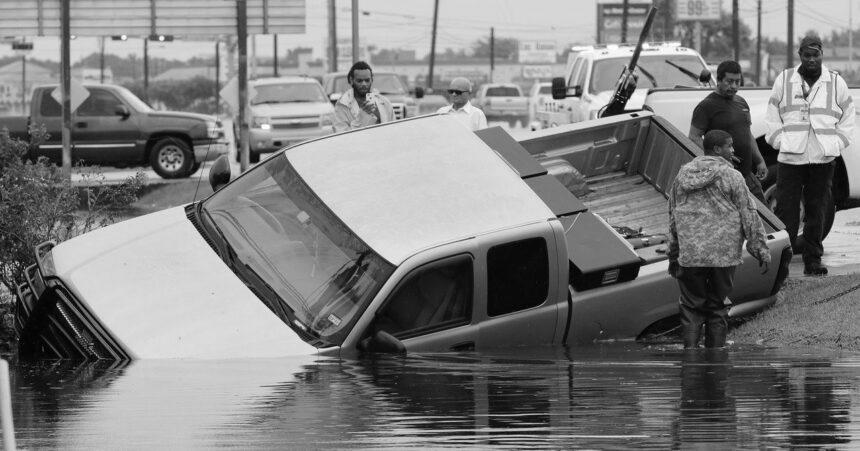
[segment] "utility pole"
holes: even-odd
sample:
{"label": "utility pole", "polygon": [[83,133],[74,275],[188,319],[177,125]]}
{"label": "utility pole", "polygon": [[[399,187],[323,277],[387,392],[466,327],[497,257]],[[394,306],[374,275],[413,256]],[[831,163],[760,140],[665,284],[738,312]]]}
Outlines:
{"label": "utility pole", "polygon": [[144,37],[143,40],[143,100],[147,103],[149,103],[148,95],[149,73],[148,41],[148,37]]}
{"label": "utility pole", "polygon": [[21,104],[22,108],[21,110],[21,114],[26,116],[27,114],[26,83],[26,54],[22,54],[22,68],[21,75],[22,73],[21,86]]}
{"label": "utility pole", "polygon": [[628,12],[629,0],[623,0],[622,7],[622,14],[621,29],[620,42],[623,44],[627,43],[628,19]]}
{"label": "utility pole", "polygon": [[733,48],[734,60],[738,62],[740,61],[740,48],[739,25],[739,0],[732,0],[732,32]]}
{"label": "utility pole", "polygon": [[216,116],[220,116],[220,51],[220,38],[216,39],[215,48],[215,82],[214,95],[216,112]]}
{"label": "utility pole", "polygon": [[757,25],[756,66],[756,84],[759,85],[761,84],[761,30],[761,0],[757,0]]}
{"label": "utility pole", "polygon": [[354,63],[359,60],[359,19],[358,0],[352,0],[352,62]]}
{"label": "utility pole", "polygon": [[105,36],[99,36],[100,48],[100,59],[99,57],[100,65],[100,83],[104,83],[105,57]]}
{"label": "utility pole", "polygon": [[279,70],[278,65],[279,67],[278,54],[278,34],[273,34],[273,48],[274,46],[273,55],[273,76],[278,78],[279,74]]}
{"label": "utility pole", "polygon": [[432,26],[431,41],[431,48],[429,58],[430,63],[429,67],[428,88],[432,93],[434,74],[435,54],[437,27],[438,12],[439,0],[434,0],[434,9]]}
{"label": "utility pole", "polygon": [[336,15],[335,0],[328,0],[328,16],[329,48],[328,56],[329,60],[329,72],[337,72],[337,38]]}
{"label": "utility pole", "polygon": [[248,127],[245,115],[247,100],[247,42],[248,38],[247,27],[247,4],[246,0],[237,0],[237,33],[239,54],[238,69],[238,103],[236,119],[238,121],[239,137],[239,144],[237,148],[240,153],[240,170],[243,172],[249,168]]}
{"label": "utility pole", "polygon": [[60,0],[61,40],[61,73],[62,115],[62,169],[65,176],[71,180],[71,102],[70,93],[71,85],[70,62],[70,43],[71,39],[70,26],[70,0]]}
{"label": "utility pole", "polygon": [[849,57],[848,55],[849,63],[849,72],[852,73],[854,72],[853,59],[853,0],[849,0],[849,18],[848,37]]}
{"label": "utility pole", "polygon": [[787,13],[787,41],[786,39],[787,47],[786,52],[787,50],[786,68],[792,68],[794,65],[793,50],[794,40],[793,36],[794,34],[794,0],[788,0]]}
{"label": "utility pole", "polygon": [[490,73],[489,82],[491,83],[493,82],[494,68],[494,27],[491,27],[490,32],[489,46],[490,54]]}

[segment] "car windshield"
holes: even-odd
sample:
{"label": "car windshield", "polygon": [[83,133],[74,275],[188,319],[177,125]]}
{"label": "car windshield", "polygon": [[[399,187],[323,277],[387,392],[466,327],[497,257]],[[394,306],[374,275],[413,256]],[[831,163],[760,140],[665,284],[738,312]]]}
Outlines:
{"label": "car windshield", "polygon": [[488,87],[485,96],[488,97],[495,97],[493,96],[502,97],[517,97],[521,95],[516,87],[502,86],[497,87]]}
{"label": "car windshield", "polygon": [[203,203],[202,210],[218,229],[216,235],[226,242],[231,251],[225,260],[265,304],[287,324],[305,333],[299,335],[316,346],[341,345],[353,325],[394,270],[393,266],[378,255],[340,221],[312,191],[283,154],[269,159],[216,193]]}
{"label": "car windshield", "polygon": [[[373,77],[372,87],[380,93],[383,94],[391,94],[404,95],[408,92],[400,79],[395,74],[374,74]],[[345,91],[348,87],[346,75],[341,77],[337,77],[334,81],[334,89],[332,92],[340,93]]]}
{"label": "car windshield", "polygon": [[539,94],[551,95],[552,93],[552,86],[550,85],[542,85],[539,89]]}
{"label": "car windshield", "polygon": [[[697,77],[706,68],[700,60],[695,55],[641,55],[634,73],[638,77],[637,88],[672,88],[677,86],[696,87],[702,86]],[[629,62],[629,58],[623,57],[595,61],[594,63],[589,92],[594,93],[615,89],[615,85],[624,68]]]}
{"label": "car windshield", "polygon": [[256,93],[250,103],[254,105],[268,103],[311,102],[325,102],[325,96],[320,86],[315,83],[284,83],[259,85],[254,87]]}

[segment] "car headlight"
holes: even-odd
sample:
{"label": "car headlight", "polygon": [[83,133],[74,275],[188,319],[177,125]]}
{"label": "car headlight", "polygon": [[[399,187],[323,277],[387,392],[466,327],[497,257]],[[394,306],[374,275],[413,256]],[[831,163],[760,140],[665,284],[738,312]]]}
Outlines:
{"label": "car headlight", "polygon": [[208,121],[206,122],[207,132],[207,138],[218,138],[224,136],[224,132],[223,128],[219,122]]}
{"label": "car headlight", "polygon": [[270,117],[260,117],[256,116],[253,117],[252,126],[255,128],[259,128],[265,130],[270,130],[271,128]]}

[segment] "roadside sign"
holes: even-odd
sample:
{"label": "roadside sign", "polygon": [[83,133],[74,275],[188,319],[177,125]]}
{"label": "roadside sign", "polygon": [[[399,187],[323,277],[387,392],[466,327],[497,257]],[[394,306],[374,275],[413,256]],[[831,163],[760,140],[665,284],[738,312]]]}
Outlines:
{"label": "roadside sign", "polygon": [[534,64],[553,64],[556,60],[556,43],[553,41],[519,41],[518,58],[519,63]]}
{"label": "roadside sign", "polygon": [[527,65],[522,67],[522,77],[529,79],[545,78],[547,79],[552,78],[553,75],[552,66],[548,65]]}
{"label": "roadside sign", "polygon": [[721,12],[721,0],[676,0],[676,20],[681,21],[707,21],[720,20]]}
{"label": "roadside sign", "polygon": [[[74,79],[71,79],[70,84],[70,104],[71,112],[74,112],[88,97],[90,93],[81,83]],[[57,86],[51,93],[51,96],[62,106],[62,96],[61,87]]]}

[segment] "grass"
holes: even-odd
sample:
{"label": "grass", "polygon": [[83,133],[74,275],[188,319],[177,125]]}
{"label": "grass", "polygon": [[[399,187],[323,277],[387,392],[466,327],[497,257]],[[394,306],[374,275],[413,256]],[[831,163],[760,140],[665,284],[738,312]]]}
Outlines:
{"label": "grass", "polygon": [[782,347],[803,346],[856,351],[860,351],[860,274],[847,275],[818,278],[805,278],[789,279],[781,291],[777,304],[730,331],[729,338],[737,344],[746,343]]}

